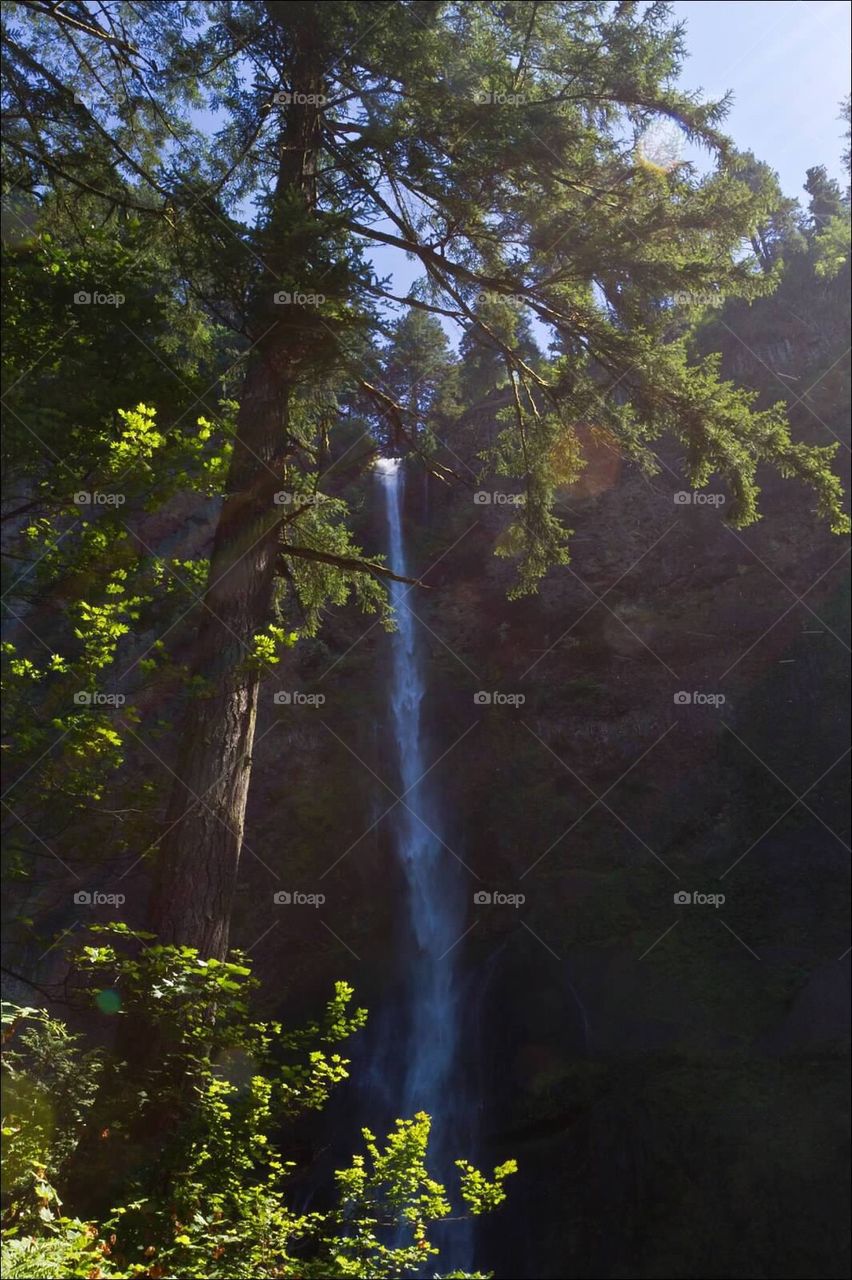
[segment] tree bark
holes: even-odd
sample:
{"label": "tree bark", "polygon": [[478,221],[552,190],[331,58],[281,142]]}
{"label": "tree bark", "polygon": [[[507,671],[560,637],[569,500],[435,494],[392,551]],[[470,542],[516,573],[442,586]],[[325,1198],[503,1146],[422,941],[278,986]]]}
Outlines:
{"label": "tree bark", "polygon": [[281,157],[272,210],[260,249],[266,269],[256,291],[252,329],[260,339],[251,353],[241,397],[227,491],[216,532],[192,672],[205,682],[186,710],[150,909],[150,927],[162,943],[195,946],[206,957],[224,958],[228,948],[230,918],[242,843],[257,707],[259,673],[247,663],[253,636],[269,625],[283,511],[273,501],[294,448],[288,427],[292,393],[306,354],[304,331],[292,314],[275,314],[273,295],[282,275],[305,269],[305,227],[316,214],[316,163],[321,137],[322,59],[308,19],[297,35],[288,72],[293,97],[283,114]]}
{"label": "tree bark", "polygon": [[289,452],[287,432],[289,389],[280,357],[274,348],[253,355],[243,388],[227,494],[216,531],[202,616],[199,623],[193,672],[206,682],[186,710],[163,838],[159,848],[156,886],[151,908],[152,928],[162,942],[197,946],[206,956],[223,958],[227,950],[229,918],[237,874],[250,776],[259,680],[258,671],[247,663],[252,637],[269,623],[282,512],[274,503],[274,493],[283,486],[282,473]]}

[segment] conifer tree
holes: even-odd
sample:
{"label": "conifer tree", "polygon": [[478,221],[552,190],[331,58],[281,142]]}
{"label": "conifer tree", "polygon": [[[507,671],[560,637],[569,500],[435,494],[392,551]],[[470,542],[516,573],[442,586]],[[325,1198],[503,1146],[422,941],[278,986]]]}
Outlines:
{"label": "conifer tree", "polygon": [[[534,590],[543,572],[568,560],[567,534],[553,513],[553,452],[582,461],[574,427],[594,414],[626,456],[653,470],[653,442],[668,432],[684,445],[689,483],[701,487],[718,474],[729,488],[728,517],[741,526],[757,518],[757,468],[765,463],[812,487],[820,513],[838,529],[845,525],[831,451],[794,442],[781,409],[754,412],[748,395],[719,380],[716,360],[690,361],[683,322],[706,296],[757,298],[774,280],[748,246],[781,205],[774,182],[750,183],[722,128],[726,106],[677,89],[684,37],[663,3],[374,3],[267,3],[148,4],[141,13],[107,3],[98,22],[84,9],[31,1],[11,9],[8,87],[14,119],[9,147],[31,191],[48,182],[167,229],[171,261],[207,307],[242,336],[245,353],[232,453],[195,648],[196,695],[188,703],[161,846],[152,926],[162,939],[224,956],[240,853],[259,686],[281,579],[322,594],[383,573],[359,555],[339,518],[325,518],[317,501],[282,506],[275,495],[322,493],[318,449],[333,414],[332,389],[357,388],[404,440],[411,438],[409,407],[370,380],[371,350],[392,305],[454,319],[502,364],[511,407],[489,465],[524,482],[528,502],[500,549],[517,564],[517,593]],[[424,289],[398,299],[372,264],[370,254],[383,245],[407,254],[423,271]],[[524,329],[533,318],[551,332],[561,357],[547,369],[534,367]],[[205,144],[187,120],[192,103],[215,108],[215,138]],[[702,145],[715,161],[703,176],[679,155],[683,140]],[[524,324],[491,323],[481,296],[524,317]]]}

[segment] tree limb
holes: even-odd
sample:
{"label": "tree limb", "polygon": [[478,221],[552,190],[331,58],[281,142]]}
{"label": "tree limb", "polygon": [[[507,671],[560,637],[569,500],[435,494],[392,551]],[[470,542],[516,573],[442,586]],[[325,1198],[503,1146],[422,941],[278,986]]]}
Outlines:
{"label": "tree limb", "polygon": [[332,565],[349,571],[367,573],[380,580],[387,579],[430,590],[428,586],[419,579],[397,574],[378,562],[365,560],[357,557],[343,556],[306,547],[283,544],[281,548],[281,554],[284,559],[295,557]]}

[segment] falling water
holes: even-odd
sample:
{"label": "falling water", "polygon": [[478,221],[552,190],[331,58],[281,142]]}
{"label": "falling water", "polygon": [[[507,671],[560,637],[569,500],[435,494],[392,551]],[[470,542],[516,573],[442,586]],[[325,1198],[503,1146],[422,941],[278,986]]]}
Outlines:
{"label": "falling water", "polygon": [[[402,1024],[408,1028],[401,1066],[397,1114],[407,1117],[424,1110],[432,1116],[431,1150],[433,1171],[442,1179],[451,1175],[452,1157],[467,1154],[457,1149],[464,1130],[465,1098],[459,1064],[460,983],[457,968],[459,942],[464,932],[463,881],[458,860],[445,843],[445,825],[424,749],[423,716],[426,688],[416,628],[419,624],[409,605],[417,607],[408,585],[390,581],[390,597],[398,628],[390,638],[389,719],[403,803],[394,808],[393,848],[406,885],[405,930],[409,942],[400,958],[405,967],[405,1004]],[[389,566],[399,575],[409,575],[403,525],[404,468],[398,459],[382,459],[377,465],[377,475],[385,497]],[[458,1231],[442,1250],[442,1265],[451,1251],[453,1266],[465,1265],[460,1256],[467,1248]]]}

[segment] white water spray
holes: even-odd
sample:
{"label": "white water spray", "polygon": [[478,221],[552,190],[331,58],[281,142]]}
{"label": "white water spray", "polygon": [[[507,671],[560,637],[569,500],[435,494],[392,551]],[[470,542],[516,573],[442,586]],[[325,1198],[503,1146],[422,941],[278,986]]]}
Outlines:
{"label": "white water spray", "polygon": [[[433,801],[429,763],[424,755],[422,714],[426,690],[415,630],[416,620],[406,601],[413,588],[391,580],[389,593],[398,629],[391,637],[390,718],[403,802],[394,809],[394,849],[407,885],[407,924],[412,944],[405,959],[407,984],[406,1020],[409,1028],[398,1113],[406,1117],[425,1110],[432,1116],[432,1147],[439,1161],[448,1154],[460,1102],[461,1081],[452,1077],[459,1046],[459,993],[454,950],[465,929],[458,861],[444,842],[440,806]],[[375,467],[385,495],[389,566],[400,575],[409,574],[402,523],[404,470],[399,460],[382,458]]]}

